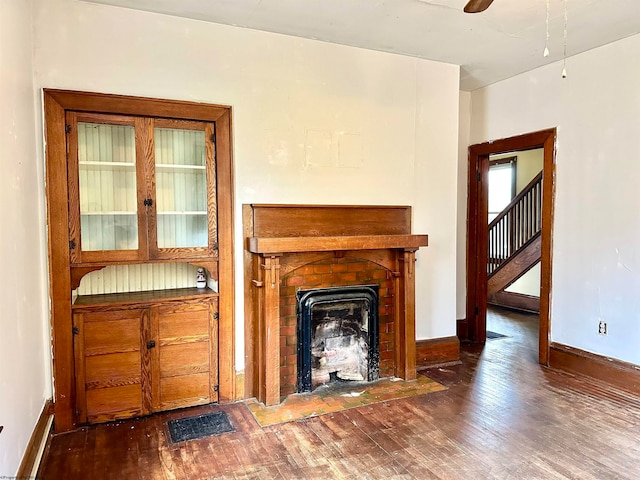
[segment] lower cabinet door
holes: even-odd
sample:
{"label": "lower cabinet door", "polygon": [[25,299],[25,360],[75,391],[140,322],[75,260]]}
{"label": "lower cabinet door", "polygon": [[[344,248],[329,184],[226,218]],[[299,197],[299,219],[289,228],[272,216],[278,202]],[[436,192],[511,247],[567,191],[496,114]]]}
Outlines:
{"label": "lower cabinet door", "polygon": [[217,298],[204,301],[160,304],[147,308],[74,313],[74,345],[76,384],[76,420],[78,424],[97,423],[145,415],[154,412],[204,404],[218,401],[218,353]]}
{"label": "lower cabinet door", "polygon": [[76,391],[77,419],[78,423],[96,423],[148,414],[151,408],[149,383],[150,371],[149,362],[145,362],[146,348],[143,332],[149,329],[148,309],[82,313],[74,314],[74,350],[76,370]]}
{"label": "lower cabinet door", "polygon": [[152,388],[153,410],[159,411],[210,403],[218,400],[217,335],[217,301],[160,305],[151,308],[151,335],[156,341],[156,347],[151,350],[152,358]]}

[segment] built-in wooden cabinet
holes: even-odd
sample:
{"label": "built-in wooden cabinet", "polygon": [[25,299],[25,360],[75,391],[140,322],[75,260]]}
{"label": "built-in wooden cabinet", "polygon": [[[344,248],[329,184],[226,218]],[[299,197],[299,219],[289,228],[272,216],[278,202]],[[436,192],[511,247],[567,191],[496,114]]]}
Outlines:
{"label": "built-in wooden cabinet", "polygon": [[214,402],[218,400],[217,335],[217,296],[196,288],[181,290],[132,294],[98,295],[80,297],[73,307],[73,317],[77,414],[78,423],[95,423],[148,414],[154,412]]}
{"label": "built-in wooden cabinet", "polygon": [[[47,170],[47,205],[55,393],[55,430],[62,433],[79,425],[149,414],[159,411],[213,402],[235,400],[233,289],[233,224],[230,107],[187,102],[45,89],[44,98]],[[209,279],[205,288],[195,288],[195,274],[192,287],[130,293],[117,287],[108,294],[77,295],[79,285],[86,274],[106,268],[130,269],[137,264],[179,263],[206,268]],[[174,280],[159,284],[176,285]]]}

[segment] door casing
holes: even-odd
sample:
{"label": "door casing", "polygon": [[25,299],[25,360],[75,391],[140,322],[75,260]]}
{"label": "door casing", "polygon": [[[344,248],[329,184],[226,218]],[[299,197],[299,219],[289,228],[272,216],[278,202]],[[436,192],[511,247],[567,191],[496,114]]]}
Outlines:
{"label": "door casing", "polygon": [[488,172],[490,155],[542,148],[544,149],[543,158],[541,260],[540,310],[539,363],[548,366],[549,358],[549,349],[552,261],[553,216],[555,189],[555,148],[557,132],[555,128],[540,131],[470,146],[468,152],[468,197],[467,220],[467,274],[466,283],[467,289],[466,318],[458,325],[458,336],[474,343],[484,343],[486,339],[487,289],[486,266],[487,262],[488,234],[487,214],[488,204]]}

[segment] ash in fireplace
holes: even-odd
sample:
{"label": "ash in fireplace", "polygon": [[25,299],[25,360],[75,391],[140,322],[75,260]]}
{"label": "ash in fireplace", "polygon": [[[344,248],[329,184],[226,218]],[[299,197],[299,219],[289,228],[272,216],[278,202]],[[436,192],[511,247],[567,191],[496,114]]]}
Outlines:
{"label": "ash in fireplace", "polygon": [[316,326],[312,340],[311,350],[312,358],[312,382],[313,388],[336,379],[346,381],[362,381],[367,379],[368,373],[368,348],[366,332],[363,328],[363,322],[352,314],[354,308],[351,308],[349,314],[343,318],[325,316]]}

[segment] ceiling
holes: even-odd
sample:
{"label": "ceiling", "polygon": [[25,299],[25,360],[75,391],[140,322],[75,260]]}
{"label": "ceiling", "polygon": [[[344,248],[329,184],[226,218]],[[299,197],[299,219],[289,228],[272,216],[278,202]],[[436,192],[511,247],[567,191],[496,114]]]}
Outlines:
{"label": "ceiling", "polygon": [[[545,38],[546,0],[496,0],[486,12],[466,15],[462,10],[468,0],[85,0],[93,2],[290,35],[461,65],[460,89],[470,91],[555,61],[562,59],[564,47],[564,0],[550,0],[549,31],[549,57],[543,57]],[[571,56],[640,32],[640,0],[568,0],[567,56]]]}

